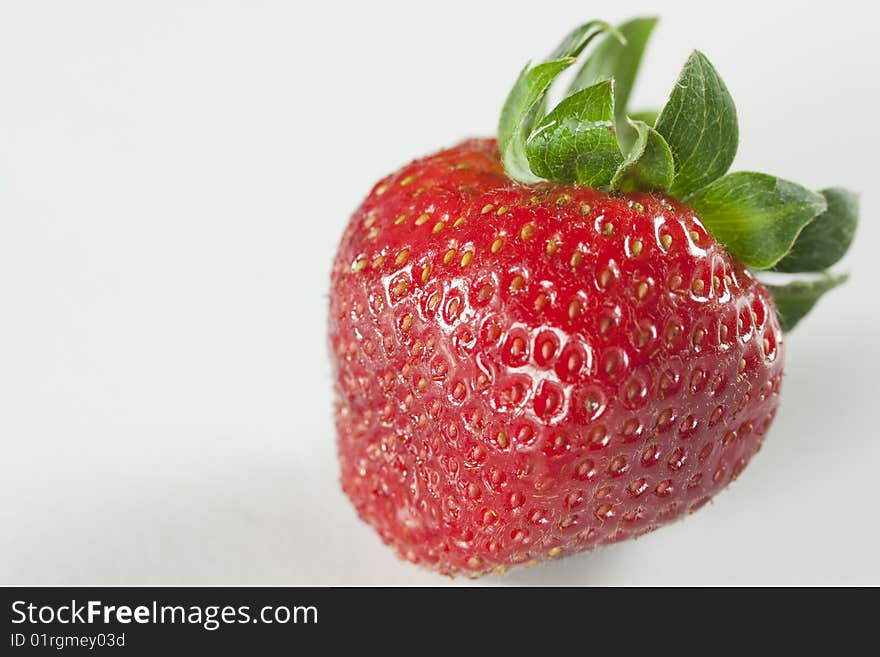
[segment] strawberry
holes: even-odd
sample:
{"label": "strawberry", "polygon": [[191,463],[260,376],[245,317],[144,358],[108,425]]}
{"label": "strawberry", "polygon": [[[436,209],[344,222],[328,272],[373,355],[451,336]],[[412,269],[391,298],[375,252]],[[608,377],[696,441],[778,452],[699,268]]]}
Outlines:
{"label": "strawberry", "polygon": [[[852,239],[857,213],[853,196],[839,188],[816,193],[779,178],[751,172],[725,174],[736,150],[737,130],[732,100],[716,71],[701,53],[693,53],[662,112],[646,121],[627,119],[626,100],[654,19],[636,19],[615,28],[597,21],[576,28],[547,60],[522,71],[503,108],[498,139],[474,139],[415,161],[380,181],[350,219],[332,268],[329,321],[342,487],[362,517],[404,558],[449,574],[482,575],[635,537],[700,508],[738,475],[761,446],[779,406],[784,351],[783,336],[840,277],[824,275],[773,286],[773,297],[751,270],[820,271],[837,262]],[[556,76],[573,63],[596,37],[602,37],[559,105],[546,112],[546,91]],[[818,247],[834,235],[836,254]]]}

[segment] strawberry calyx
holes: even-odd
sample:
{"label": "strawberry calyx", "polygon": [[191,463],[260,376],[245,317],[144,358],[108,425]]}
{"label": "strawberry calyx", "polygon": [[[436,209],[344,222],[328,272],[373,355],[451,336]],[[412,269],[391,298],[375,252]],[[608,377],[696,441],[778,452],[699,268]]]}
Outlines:
{"label": "strawberry calyx", "polygon": [[[769,286],[786,329],[790,330],[820,296],[842,282],[842,277],[824,273],[844,256],[851,243],[858,220],[858,200],[853,193],[837,188],[816,192],[779,177],[757,172],[727,172],[735,157],[739,136],[735,104],[723,80],[705,55],[695,50],[689,57],[664,107],[658,112],[628,112],[627,105],[644,49],[658,19],[641,16],[614,27],[603,21],[590,21],[573,30],[547,59],[522,69],[503,106],[498,128],[498,143],[507,176],[526,185],[541,182],[582,185],[619,193],[638,191],[663,193],[682,201],[698,214],[708,231],[735,257],[753,270],[773,270],[786,273],[821,272],[823,277]],[[548,110],[548,93],[560,74],[577,62],[591,44],[596,43],[559,103]]]}

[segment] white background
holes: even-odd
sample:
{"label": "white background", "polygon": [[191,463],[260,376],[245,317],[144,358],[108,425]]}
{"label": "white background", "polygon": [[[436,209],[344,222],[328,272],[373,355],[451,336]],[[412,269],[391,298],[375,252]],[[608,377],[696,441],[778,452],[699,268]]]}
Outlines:
{"label": "white background", "polygon": [[0,4],[0,583],[187,584],[448,584],[450,580],[399,562],[358,519],[338,488],[325,331],[326,296],[331,258],[347,218],[376,179],[409,160],[471,135],[491,134],[508,86],[526,60],[545,55],[574,24],[592,18],[622,19],[643,12],[662,14],[635,97],[637,107],[662,103],[691,47],[705,50],[738,100],[742,139],[736,168],[762,169],[816,188],[841,183],[863,192],[863,224],[846,267],[853,280],[827,298],[790,338],[783,407],[765,447],[739,480],[700,513],[640,540],[476,584],[545,584],[880,583],[878,387],[878,228],[876,11],[866,2],[613,2],[362,2],[19,2]]}

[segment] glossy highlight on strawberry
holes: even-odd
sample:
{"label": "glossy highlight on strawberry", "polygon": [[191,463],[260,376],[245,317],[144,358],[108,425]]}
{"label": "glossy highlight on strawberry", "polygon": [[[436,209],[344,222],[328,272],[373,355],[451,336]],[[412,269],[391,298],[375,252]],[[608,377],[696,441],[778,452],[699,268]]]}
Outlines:
{"label": "glossy highlight on strawberry", "polygon": [[[738,131],[732,99],[716,71],[701,53],[691,55],[664,109],[624,123],[626,99],[654,19],[635,19],[616,28],[595,20],[572,31],[547,61],[523,69],[502,109],[498,139],[472,139],[410,163],[379,182],[349,220],[333,263],[329,301],[329,330],[342,487],[359,514],[402,558],[449,575],[477,576],[559,557],[644,534],[700,508],[739,475],[762,445],[779,407],[784,356],[783,329],[790,330],[841,277],[826,272],[848,249],[858,220],[855,196],[837,187],[818,193],[765,173],[726,172],[735,154]],[[577,76],[569,96],[548,112],[543,100],[551,82],[599,35],[605,38]],[[767,288],[753,272],[769,268],[812,275]]]}

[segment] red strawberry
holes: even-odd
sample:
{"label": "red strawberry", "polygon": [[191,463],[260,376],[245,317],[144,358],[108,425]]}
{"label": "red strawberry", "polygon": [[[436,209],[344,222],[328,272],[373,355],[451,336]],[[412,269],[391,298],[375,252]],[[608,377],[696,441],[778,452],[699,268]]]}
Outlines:
{"label": "red strawberry", "polygon": [[[707,167],[687,164],[704,156],[663,119],[677,101],[675,91],[653,129],[638,123],[638,139],[626,160],[617,150],[614,120],[587,98],[606,82],[571,95],[542,121],[541,92],[517,109],[530,73],[546,63],[524,71],[505,107],[500,132],[504,157],[494,139],[470,140],[411,164],[381,181],[351,218],[334,261],[330,298],[330,340],[336,375],[337,419],[342,486],[360,514],[402,557],[449,574],[480,574],[638,536],[700,507],[741,472],[762,442],[777,411],[783,364],[782,331],[768,291],[740,261],[771,266],[787,254],[804,225],[826,209],[823,197],[776,178],[769,193],[762,174],[724,174],[730,159],[700,181]],[[596,52],[616,63],[638,59],[647,36],[633,38],[643,18],[620,27],[630,40],[624,48],[613,30]],[[572,35],[553,61],[567,61],[608,26],[589,24]],[[791,325],[825,282],[792,295],[777,287]],[[702,135],[725,160],[723,124],[718,135]],[[546,136],[547,147],[532,158],[535,143]],[[760,219],[772,210],[773,232]],[[739,228],[727,225],[739,213]],[[604,134],[588,135],[599,124]]]}

